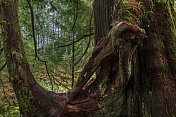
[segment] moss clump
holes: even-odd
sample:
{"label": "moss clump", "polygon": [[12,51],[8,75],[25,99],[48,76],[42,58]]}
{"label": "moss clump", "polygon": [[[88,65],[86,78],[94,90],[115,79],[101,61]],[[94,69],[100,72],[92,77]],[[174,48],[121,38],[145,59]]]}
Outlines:
{"label": "moss clump", "polygon": [[143,11],[142,7],[139,3],[129,2],[124,2],[123,4],[119,6],[118,4],[116,5],[115,5],[114,9],[114,13],[113,20],[119,19],[117,20],[120,21],[126,20],[130,22],[132,22],[133,19],[136,23],[140,23],[143,16]]}

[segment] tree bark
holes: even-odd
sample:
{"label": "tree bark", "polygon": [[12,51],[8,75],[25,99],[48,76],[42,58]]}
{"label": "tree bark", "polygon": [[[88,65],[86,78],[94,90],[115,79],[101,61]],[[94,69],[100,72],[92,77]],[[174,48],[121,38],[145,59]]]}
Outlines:
{"label": "tree bark", "polygon": [[149,75],[148,77],[149,77],[151,85],[152,97],[152,110],[151,115],[154,116],[158,116],[162,117],[167,116],[171,116],[176,115],[176,110],[175,106],[176,102],[176,88],[175,75],[176,57],[174,53],[176,52],[175,40],[176,36],[175,31],[175,18],[173,19],[175,13],[172,7],[171,1],[167,2],[163,0],[164,1],[155,1],[154,4],[153,10],[153,14],[150,14],[150,16],[148,20],[151,21],[147,24],[149,24],[148,33],[150,34],[147,39],[145,45],[146,54],[149,55],[146,57],[147,61],[147,66],[146,68]]}
{"label": "tree bark", "polygon": [[94,35],[95,39],[94,40],[96,46],[97,44],[102,38],[106,36],[110,28],[110,26],[112,22],[112,15],[114,3],[114,0],[94,0],[93,4],[94,16]]}
{"label": "tree bark", "polygon": [[[108,32],[112,27],[110,26],[112,22],[112,19],[113,9],[115,1],[113,0],[94,0],[93,5],[94,21],[94,41],[95,47],[102,38],[103,40],[103,37],[107,36]],[[102,75],[101,71],[103,71],[101,67],[96,70],[96,79],[92,85],[95,85],[91,88],[93,89],[97,89],[98,84],[97,84],[101,79]]]}

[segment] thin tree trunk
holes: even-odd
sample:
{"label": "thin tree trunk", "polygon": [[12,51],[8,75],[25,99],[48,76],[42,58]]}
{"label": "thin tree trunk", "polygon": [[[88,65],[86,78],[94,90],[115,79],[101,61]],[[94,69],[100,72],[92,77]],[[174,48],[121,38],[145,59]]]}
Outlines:
{"label": "thin tree trunk", "polygon": [[75,70],[74,72],[75,65],[74,67],[75,61],[75,46],[74,42],[75,36],[74,38],[75,35],[73,31],[73,39],[72,43],[73,41],[72,48],[72,88],[74,84],[74,80],[75,72],[74,74]]}

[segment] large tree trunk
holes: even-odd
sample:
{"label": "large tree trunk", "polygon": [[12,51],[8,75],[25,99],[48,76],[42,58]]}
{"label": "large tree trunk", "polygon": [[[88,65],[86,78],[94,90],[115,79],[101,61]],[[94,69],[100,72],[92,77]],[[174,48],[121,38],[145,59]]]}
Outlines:
{"label": "large tree trunk", "polygon": [[144,117],[148,116],[157,117],[165,117],[176,116],[176,84],[175,80],[176,76],[175,77],[176,69],[176,55],[175,57],[176,49],[176,43],[175,16],[175,12],[173,8],[173,4],[171,0],[167,1],[160,1],[144,0],[142,5],[144,6],[143,18],[141,27],[145,29],[146,32],[146,36],[141,44],[133,55],[132,66],[133,66],[131,70],[132,74],[128,84],[119,96],[119,89],[114,91],[113,95],[109,96],[103,101],[101,102],[100,106],[100,110],[99,110],[91,116],[103,116],[107,117],[112,116],[122,116],[139,117],[143,116]]}
{"label": "large tree trunk", "polygon": [[[121,5],[116,5],[111,29],[105,37],[104,31],[101,40],[97,36],[98,41],[92,55],[80,74],[73,88],[68,94],[58,94],[44,89],[36,82],[31,72],[26,58],[19,27],[17,10],[18,10],[16,1],[7,0],[0,2],[0,12],[3,17],[1,22],[2,26],[3,45],[9,74],[9,81],[11,82],[17,98],[21,113],[23,117],[39,117],[43,116],[48,117],[81,117],[88,116],[92,111],[93,113],[89,116],[102,117],[102,116],[109,117],[123,117],[127,116],[134,117],[148,116],[159,117],[173,116],[176,115],[176,66],[176,44],[175,39],[176,35],[175,24],[175,13],[171,4],[171,0],[166,1],[162,0],[158,1],[146,0],[144,4],[140,5],[134,2],[126,2]],[[101,67],[99,80],[90,80],[90,78],[95,71]],[[108,26],[106,25],[105,31],[107,34]],[[94,5],[96,5],[97,0],[95,0]],[[105,14],[109,17],[111,15]]]}
{"label": "large tree trunk", "polygon": [[154,116],[158,116],[163,117],[168,116],[172,116],[176,115],[176,84],[175,80],[176,76],[176,54],[175,56],[176,48],[176,43],[175,22],[174,13],[175,15],[172,5],[172,1],[167,1],[167,2],[163,0],[164,1],[155,1],[154,4],[153,10],[153,14],[149,14],[148,23],[149,27],[147,28],[148,32],[149,35],[144,44],[144,49],[147,56],[146,57],[146,69],[148,76],[149,77],[147,77],[150,82],[151,87],[150,91],[152,92],[152,106],[151,115]]}

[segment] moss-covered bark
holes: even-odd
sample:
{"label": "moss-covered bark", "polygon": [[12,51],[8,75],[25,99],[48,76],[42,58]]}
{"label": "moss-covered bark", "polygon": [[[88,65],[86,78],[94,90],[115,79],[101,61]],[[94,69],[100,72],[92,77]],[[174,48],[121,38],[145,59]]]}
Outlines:
{"label": "moss-covered bark", "polygon": [[18,3],[11,1],[13,0],[7,0],[5,1],[1,1],[0,5],[1,7],[1,16],[3,16],[1,20],[2,25],[2,29],[3,45],[4,50],[7,63],[7,66],[9,74],[9,81],[11,82],[17,98],[21,113],[24,117],[26,117],[30,114],[35,112],[36,109],[35,108],[33,104],[32,102],[31,104],[32,98],[33,98],[32,93],[27,86],[26,79],[27,81],[27,77],[26,73],[23,68],[27,63],[24,50],[20,32],[20,26],[19,28],[17,9],[18,9],[17,4]]}
{"label": "moss-covered bark", "polygon": [[[143,19],[139,20],[141,25],[146,31],[146,36],[141,44],[133,55],[132,66],[131,70],[132,74],[128,83],[124,90],[120,89],[115,90],[112,94],[107,96],[99,105],[100,109],[95,113],[90,116],[118,117],[122,117],[126,116],[135,117],[165,117],[176,116],[176,95],[175,72],[176,74],[175,67],[176,66],[175,59],[175,44],[176,46],[175,37],[176,39],[175,30],[175,19],[173,18],[175,13],[172,5],[172,1],[157,1],[147,0],[144,1],[140,0],[144,3],[141,3],[143,9],[145,8],[142,14],[137,13],[136,16],[142,15]],[[121,15],[117,17],[118,19],[132,21],[132,20],[129,14],[131,12],[129,4],[120,5],[126,9],[121,11]],[[134,8],[131,13],[135,13]],[[116,11],[120,12],[120,9]],[[109,79],[113,77],[111,76]]]}
{"label": "moss-covered bark", "polygon": [[149,76],[151,84],[152,90],[151,88],[152,94],[152,110],[151,115],[154,116],[162,116],[160,117],[169,116],[175,116],[176,114],[176,90],[175,73],[176,59],[175,52],[176,45],[175,47],[176,42],[175,41],[176,37],[175,32],[175,28],[173,16],[174,12],[172,12],[171,7],[172,9],[171,1],[156,1],[158,2],[154,2],[153,10],[153,14],[152,14],[150,19],[147,19],[150,21],[148,30],[150,42],[148,39],[146,42],[146,48],[148,51],[148,62],[147,60],[148,65],[147,69]]}

